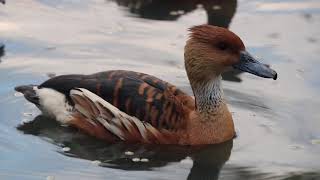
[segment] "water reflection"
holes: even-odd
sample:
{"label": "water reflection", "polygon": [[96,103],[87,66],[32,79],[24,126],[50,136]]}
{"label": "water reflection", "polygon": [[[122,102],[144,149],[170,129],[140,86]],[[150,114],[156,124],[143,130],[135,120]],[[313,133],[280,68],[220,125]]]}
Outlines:
{"label": "water reflection", "polygon": [[[193,11],[199,8],[203,8],[207,15],[207,24],[228,28],[234,15],[236,11],[237,5],[237,0],[223,0],[225,1],[217,0],[159,0],[108,0],[111,1],[115,1],[119,6],[126,7],[127,10],[138,17],[147,19],[172,21],[176,20],[180,17]],[[242,81],[238,75],[242,72],[237,70],[231,70],[226,72],[222,76],[224,80],[236,82],[240,82]]]}
{"label": "water reflection", "polygon": [[1,56],[2,58],[5,54],[5,45],[4,44],[0,44],[0,64],[2,60],[1,61]]}
{"label": "water reflection", "polygon": [[[32,134],[43,138],[61,147],[69,147],[70,151],[65,152],[61,151],[63,155],[90,160],[97,160],[101,161],[101,166],[105,167],[128,170],[151,170],[156,167],[161,167],[173,162],[187,161],[190,157],[193,161],[193,165],[188,176],[187,180],[218,179],[221,168],[230,157],[233,141],[229,141],[221,144],[195,147],[188,146],[164,145],[148,145],[136,144],[130,145],[122,143],[114,144],[106,144],[106,143],[85,135],[74,129],[60,126],[56,121],[41,116],[38,116],[32,121],[19,126],[18,129],[27,134]],[[132,152],[133,155],[129,155],[125,152]],[[133,161],[134,157],[138,162]]]}
{"label": "water reflection", "polygon": [[237,0],[223,0],[225,1],[217,0],[156,0],[110,0],[112,1],[116,1],[118,5],[122,6],[127,7],[129,12],[137,15],[138,17],[155,20],[177,20],[179,17],[195,10],[198,8],[202,8],[206,11],[207,17],[207,23],[213,25],[224,27],[228,27],[235,13],[237,5]]}

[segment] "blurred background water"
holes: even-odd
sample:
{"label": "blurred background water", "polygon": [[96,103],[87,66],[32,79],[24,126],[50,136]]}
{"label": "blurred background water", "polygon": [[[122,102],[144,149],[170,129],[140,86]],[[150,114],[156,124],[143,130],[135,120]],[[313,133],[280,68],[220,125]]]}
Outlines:
{"label": "blurred background water", "polygon": [[[319,61],[320,49],[320,2],[316,0],[223,0],[76,0],[11,0],[0,6],[0,179],[121,179],[243,179],[285,179],[289,180],[320,179],[320,98]],[[278,72],[280,78],[276,81],[263,79],[247,74],[231,71],[224,74],[224,91],[233,114],[238,135],[234,140],[218,145],[201,147],[161,146],[142,145],[108,144],[89,137],[76,130],[60,126],[52,120],[42,117],[37,109],[13,91],[14,86],[24,84],[38,84],[52,76],[70,73],[87,73],[115,69],[127,69],[151,74],[175,84],[187,92],[191,93],[183,65],[183,50],[189,27],[205,23],[229,28],[241,37],[249,51]]]}

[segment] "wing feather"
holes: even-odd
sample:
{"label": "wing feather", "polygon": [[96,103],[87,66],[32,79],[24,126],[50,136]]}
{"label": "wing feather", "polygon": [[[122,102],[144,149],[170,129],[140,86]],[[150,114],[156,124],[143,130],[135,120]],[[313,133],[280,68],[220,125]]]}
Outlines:
{"label": "wing feather", "polygon": [[[157,129],[147,122],[143,122],[138,119],[123,112],[111,104],[95,94],[85,89],[81,88],[71,90],[70,95],[75,104],[75,112],[80,114],[91,121],[101,125],[111,133],[117,137],[121,140],[126,141],[138,141],[146,143],[154,142],[162,143],[166,143],[163,133],[166,133],[166,136],[168,136],[169,132],[161,132],[161,130]],[[166,142],[171,143],[173,142]]]}

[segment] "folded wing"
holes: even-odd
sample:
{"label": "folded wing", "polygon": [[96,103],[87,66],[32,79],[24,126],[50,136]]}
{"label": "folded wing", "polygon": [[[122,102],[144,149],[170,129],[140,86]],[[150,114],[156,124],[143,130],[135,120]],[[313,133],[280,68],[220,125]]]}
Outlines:
{"label": "folded wing", "polygon": [[164,129],[160,130],[153,127],[150,123],[141,121],[135,117],[127,114],[121,111],[117,108],[100,97],[93,93],[87,90],[82,88],[71,90],[70,95],[75,104],[75,112],[77,117],[81,116],[81,120],[82,119],[87,121],[95,126],[103,126],[107,131],[120,140],[130,142],[156,143],[163,144],[169,143],[173,143],[178,140],[174,138],[174,133]]}

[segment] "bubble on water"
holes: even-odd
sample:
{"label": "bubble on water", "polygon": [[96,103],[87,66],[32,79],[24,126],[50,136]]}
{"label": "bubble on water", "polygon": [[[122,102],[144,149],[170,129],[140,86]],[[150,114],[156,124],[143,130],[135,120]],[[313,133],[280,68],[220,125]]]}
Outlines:
{"label": "bubble on water", "polygon": [[183,10],[179,10],[176,12],[180,15],[182,15],[186,12]]}
{"label": "bubble on water", "polygon": [[60,124],[61,127],[69,127],[69,125],[67,124]]}
{"label": "bubble on water", "polygon": [[100,165],[101,163],[101,161],[97,160],[95,160],[91,162],[92,164],[96,165]]}
{"label": "bubble on water", "polygon": [[141,162],[149,162],[149,159],[145,158],[141,158]]}
{"label": "bubble on water", "polygon": [[132,158],[132,161],[135,162],[140,162],[141,161],[140,158]]}
{"label": "bubble on water", "polygon": [[180,161],[180,163],[185,164],[191,164],[194,162],[192,160],[189,156],[184,159]]}
{"label": "bubble on water", "polygon": [[71,148],[69,147],[64,147],[61,149],[65,152],[67,152],[71,150]]}
{"label": "bubble on water", "polygon": [[175,16],[179,14],[177,11],[171,11],[170,14],[171,15]]}
{"label": "bubble on water", "polygon": [[24,115],[22,116],[28,117],[32,116],[32,113],[26,112],[22,114]]}
{"label": "bubble on water", "polygon": [[19,97],[23,96],[23,94],[19,92],[15,92],[14,95],[15,97]]}
{"label": "bubble on water", "polygon": [[128,151],[127,150],[124,154],[129,156],[134,155],[134,152]]}
{"label": "bubble on water", "polygon": [[215,5],[213,6],[212,7],[213,10],[219,10],[223,8],[219,5]]}

